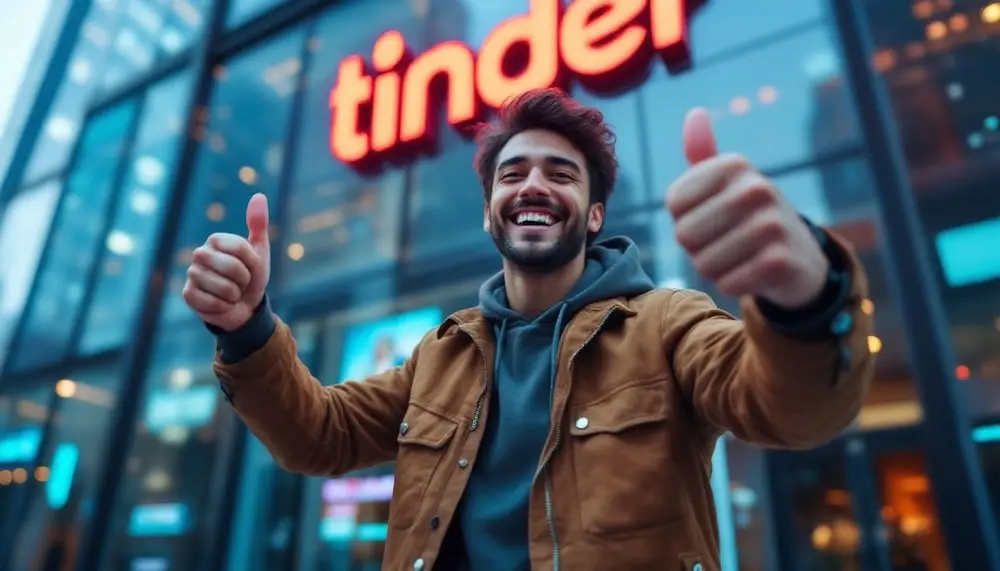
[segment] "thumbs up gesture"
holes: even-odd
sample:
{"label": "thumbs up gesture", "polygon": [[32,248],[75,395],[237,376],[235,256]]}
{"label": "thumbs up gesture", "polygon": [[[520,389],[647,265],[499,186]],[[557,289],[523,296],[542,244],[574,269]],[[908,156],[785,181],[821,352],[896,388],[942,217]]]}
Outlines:
{"label": "thumbs up gesture", "polygon": [[270,245],[268,235],[268,206],[266,197],[262,194],[255,194],[248,204],[246,218],[249,233],[247,238],[233,234],[221,233],[212,234],[203,245],[195,249],[192,263],[187,272],[187,279],[183,289],[183,297],[187,304],[206,322],[229,332],[236,331],[248,321],[262,300],[270,277]]}
{"label": "thumbs up gesture", "polygon": [[719,154],[708,113],[703,109],[695,109],[686,116],[683,132],[683,145],[689,168],[670,186],[665,199],[667,208],[674,220],[676,239],[690,256],[698,273],[714,283],[719,291],[732,296],[752,295],[763,298],[780,307],[791,310],[806,306],[820,296],[826,282],[829,262],[809,228],[769,180],[754,169],[747,159],[737,154]]}

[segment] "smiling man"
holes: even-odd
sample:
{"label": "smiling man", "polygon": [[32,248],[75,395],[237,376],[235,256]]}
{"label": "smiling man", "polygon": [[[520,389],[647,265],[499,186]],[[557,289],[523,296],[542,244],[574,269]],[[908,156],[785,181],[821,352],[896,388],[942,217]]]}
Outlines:
{"label": "smiling man", "polygon": [[711,458],[718,439],[726,430],[746,441],[772,447],[810,447],[832,439],[855,418],[873,369],[866,341],[872,322],[858,308],[866,287],[861,267],[843,242],[799,217],[774,186],[739,155],[718,154],[706,112],[692,111],[682,134],[689,167],[665,193],[677,238],[701,273],[726,294],[742,297],[743,322],[718,309],[706,295],[694,291],[657,289],[642,268],[636,244],[622,236],[598,241],[617,174],[613,133],[597,110],[582,106],[556,90],[537,90],[520,95],[502,109],[497,124],[483,128],[475,164],[485,193],[484,226],[503,257],[503,271],[481,285],[479,306],[455,313],[426,335],[405,364],[360,381],[324,388],[299,361],[289,328],[272,314],[266,296],[270,260],[266,199],[255,195],[247,209],[249,236],[213,235],[195,254],[183,296],[219,338],[216,371],[235,410],[285,469],[310,474],[339,474],[391,461],[397,462],[384,569],[502,571],[719,569],[718,538],[710,480]]}

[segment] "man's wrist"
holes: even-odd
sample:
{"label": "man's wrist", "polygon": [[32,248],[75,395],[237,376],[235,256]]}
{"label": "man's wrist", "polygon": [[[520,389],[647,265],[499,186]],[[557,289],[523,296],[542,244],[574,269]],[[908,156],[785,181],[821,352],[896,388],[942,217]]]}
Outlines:
{"label": "man's wrist", "polygon": [[220,360],[224,363],[229,364],[241,361],[263,347],[270,338],[277,326],[277,323],[272,313],[268,297],[265,295],[247,322],[239,328],[230,333],[216,326],[206,323],[206,327],[217,339]]}

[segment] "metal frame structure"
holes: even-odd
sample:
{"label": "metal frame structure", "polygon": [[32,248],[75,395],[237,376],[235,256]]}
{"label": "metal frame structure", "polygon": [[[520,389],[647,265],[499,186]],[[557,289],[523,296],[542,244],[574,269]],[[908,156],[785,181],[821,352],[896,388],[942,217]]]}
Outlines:
{"label": "metal frame structure", "polygon": [[[863,141],[796,163],[773,169],[767,174],[774,176],[866,156],[878,186],[884,236],[893,255],[887,259],[887,271],[906,320],[911,357],[925,414],[925,444],[937,502],[955,568],[1000,569],[1000,556],[981,472],[972,449],[970,430],[951,379],[954,362],[948,330],[913,200],[901,162],[885,98],[867,64],[869,47],[859,0],[830,0],[848,79],[860,117]],[[287,0],[231,30],[224,28],[230,0],[215,0],[203,36],[189,50],[161,62],[90,105],[87,120],[129,98],[142,95],[149,86],[183,69],[193,69],[195,80],[187,114],[191,123],[181,146],[164,218],[139,312],[132,323],[132,344],[82,358],[70,357],[29,372],[5,375],[0,381],[0,392],[29,386],[89,363],[118,363],[122,376],[121,391],[113,415],[100,478],[76,571],[101,569],[124,474],[124,467],[142,397],[173,252],[188,197],[191,172],[201,143],[192,136],[199,110],[207,106],[212,90],[212,68],[246,49],[319,15],[339,0]],[[31,187],[22,180],[93,1],[74,1],[21,139],[0,190],[0,211],[21,188]],[[214,533],[200,541],[206,552],[199,565],[205,570],[223,568],[228,552],[229,521],[238,487],[230,484],[239,475],[246,432],[240,429],[239,435],[220,443],[223,469],[212,482]],[[287,149],[275,209],[281,224],[288,211],[289,189],[300,132],[305,71],[300,72],[284,142]],[[313,316],[342,308],[344,302],[328,292],[318,292],[293,300],[275,299],[276,307],[294,314],[308,306]],[[394,270],[405,282],[421,281],[422,271],[397,263]],[[496,262],[493,256],[463,260],[460,268],[481,270]],[[413,233],[408,209],[404,207],[400,232],[401,247]],[[12,537],[0,537],[0,568],[10,554]],[[79,151],[75,148],[66,167],[39,180],[65,176],[72,169]],[[634,206],[630,212],[654,211],[662,207],[659,201]],[[655,160],[646,146],[641,168],[648,171]],[[408,204],[413,186],[412,171],[407,174],[404,198]],[[303,71],[311,68],[311,53],[303,45]],[[77,347],[82,326],[76,325],[69,347]],[[37,277],[24,307],[30,307],[38,290]],[[49,250],[46,246],[37,267],[44,269]],[[289,232],[283,231],[275,244],[279,250]],[[780,33],[796,34],[805,23]],[[49,237],[60,229],[55,219]],[[93,286],[96,269],[86,282]],[[17,331],[24,329],[24,314]]]}

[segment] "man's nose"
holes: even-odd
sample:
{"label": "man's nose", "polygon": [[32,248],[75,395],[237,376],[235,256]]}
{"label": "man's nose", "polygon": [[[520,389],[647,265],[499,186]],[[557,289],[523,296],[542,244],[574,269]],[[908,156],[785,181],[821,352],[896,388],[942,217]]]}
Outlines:
{"label": "man's nose", "polygon": [[544,175],[539,168],[532,168],[525,178],[518,192],[519,195],[527,197],[536,196],[546,196],[550,195],[550,191],[546,182]]}

